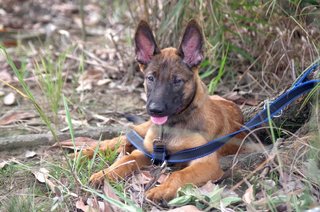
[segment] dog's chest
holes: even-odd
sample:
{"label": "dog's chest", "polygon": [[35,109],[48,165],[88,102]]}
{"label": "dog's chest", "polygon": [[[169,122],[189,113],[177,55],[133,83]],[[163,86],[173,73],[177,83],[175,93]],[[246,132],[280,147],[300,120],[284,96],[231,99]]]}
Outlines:
{"label": "dog's chest", "polygon": [[207,142],[204,138],[199,131],[188,130],[179,128],[165,128],[165,126],[162,130],[162,134],[159,127],[154,127],[149,129],[145,138],[144,143],[145,147],[149,152],[153,152],[153,148],[156,140],[158,144],[165,145],[166,149],[168,153],[172,153],[191,148],[204,144]]}

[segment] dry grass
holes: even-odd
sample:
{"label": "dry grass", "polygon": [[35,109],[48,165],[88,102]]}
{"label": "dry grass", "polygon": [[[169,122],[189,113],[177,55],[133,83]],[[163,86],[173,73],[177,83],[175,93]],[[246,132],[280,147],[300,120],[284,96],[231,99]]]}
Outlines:
{"label": "dry grass", "polygon": [[[68,76],[64,79],[73,83],[68,89],[64,88],[64,94],[71,99],[69,103],[73,109],[74,114],[82,116],[91,102],[81,101],[93,94],[83,92],[79,98],[72,99],[79,76],[82,72],[91,69],[102,71],[104,76],[123,89],[142,90],[141,77],[134,61],[132,38],[135,27],[141,18],[148,20],[154,30],[160,47],[177,46],[184,27],[189,19],[196,18],[202,24],[206,40],[206,58],[201,67],[201,74],[208,85],[218,75],[221,82],[214,92],[219,94],[234,91],[241,95],[250,95],[258,102],[268,98],[272,98],[291,85],[298,75],[319,56],[320,38],[320,28],[317,20],[320,14],[319,4],[313,1],[253,1],[249,3],[245,1],[167,1],[157,0],[133,2],[128,1],[98,1],[94,4],[102,8],[101,13],[102,19],[97,26],[86,25],[86,32],[94,34],[95,27],[105,29],[103,38],[87,37],[86,42],[82,41],[79,35],[63,32],[54,32],[48,43],[54,52],[53,60],[72,46],[72,52],[65,54],[67,70],[63,70]],[[227,207],[231,210],[263,210],[278,211],[305,210],[319,204],[320,199],[319,192],[320,183],[318,177],[320,173],[319,157],[320,147],[319,92],[309,102],[312,106],[313,113],[309,122],[296,132],[287,132],[280,126],[274,126],[278,134],[287,134],[289,138],[277,141],[273,148],[263,153],[238,159],[230,177],[219,184],[226,186],[224,195],[229,195],[232,189],[243,201]],[[87,188],[88,173],[101,168],[107,163],[104,157],[96,159],[95,165],[87,161],[72,161],[83,185],[77,187],[71,176],[74,170],[59,166],[62,162],[58,160],[48,167],[58,183],[64,185],[67,190],[62,196],[73,192],[86,199],[94,199],[95,203],[108,202],[107,198],[100,196],[106,192]],[[162,209],[167,210],[168,206],[159,206],[143,199],[145,180],[143,174],[137,173],[125,181],[112,186],[118,189],[122,201],[129,205],[131,209],[137,207],[157,210]],[[10,52],[20,61],[20,56],[36,59],[37,52],[42,52],[32,43],[19,45],[17,49]],[[69,196],[59,202],[59,207],[68,207],[73,210],[77,198]],[[17,199],[21,204],[21,208],[34,206],[38,199],[27,198]],[[0,206],[8,208],[18,203],[2,198],[6,194],[1,192]],[[0,170],[0,182],[4,184],[4,180],[12,173],[10,169]],[[58,195],[48,189],[38,196],[53,199]],[[71,25],[70,28],[81,33],[81,27]],[[222,70],[224,74],[219,76],[219,70],[224,62],[224,58],[226,63]],[[85,16],[90,16],[91,12],[84,7]],[[31,70],[36,68],[29,62],[27,66]],[[53,203],[42,207],[47,209],[52,207]],[[55,120],[64,124],[63,120]],[[69,16],[62,20],[69,20]],[[40,187],[36,182],[35,187]],[[202,193],[198,198],[203,198]],[[22,179],[18,175],[17,180]],[[10,189],[6,187],[5,192]],[[133,203],[127,200],[132,199]]]}

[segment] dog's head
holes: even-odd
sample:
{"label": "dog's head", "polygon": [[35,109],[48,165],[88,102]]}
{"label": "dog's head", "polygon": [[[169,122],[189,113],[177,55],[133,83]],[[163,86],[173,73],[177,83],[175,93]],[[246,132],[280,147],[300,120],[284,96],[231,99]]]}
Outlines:
{"label": "dog's head", "polygon": [[172,48],[159,49],[156,43],[151,29],[145,21],[141,21],[138,26],[135,35],[135,45],[136,59],[139,63],[141,69],[144,74],[145,78],[144,84],[147,95],[147,111],[150,116],[153,123],[161,125],[165,123],[169,118],[178,114],[185,110],[192,102],[195,96],[197,84],[196,79],[198,67],[203,58],[203,43],[204,41],[201,28],[195,20],[191,20],[188,24],[183,35],[180,45],[178,49]]}

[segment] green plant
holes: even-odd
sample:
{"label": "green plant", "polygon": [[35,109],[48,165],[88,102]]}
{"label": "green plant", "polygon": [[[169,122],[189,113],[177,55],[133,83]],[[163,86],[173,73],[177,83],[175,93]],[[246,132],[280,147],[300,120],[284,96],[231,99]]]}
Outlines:
{"label": "green plant", "polygon": [[223,75],[225,71],[225,67],[227,59],[228,51],[228,47],[226,50],[226,53],[223,54],[220,66],[218,72],[217,76],[212,79],[209,84],[208,89],[209,93],[212,94],[213,94],[218,85],[219,81],[220,82]]}
{"label": "green plant", "polygon": [[[125,203],[119,201],[111,198],[93,189],[86,186],[85,185],[89,183],[89,178],[92,173],[105,169],[106,166],[114,162],[118,154],[116,150],[108,150],[104,152],[99,151],[98,146],[94,152],[94,156],[90,159],[86,157],[82,157],[82,149],[78,154],[74,154],[74,157],[70,159],[69,163],[72,164],[72,170],[63,169],[59,166],[54,166],[58,175],[56,176],[58,179],[62,177],[62,173],[64,177],[68,177],[71,183],[71,189],[73,189],[72,187],[77,184],[77,181],[74,181],[75,178],[70,178],[70,174],[74,173],[77,177],[78,181],[82,183],[82,190],[87,191],[94,195],[96,195],[100,197],[111,204],[116,206],[123,210],[128,211],[140,211],[141,209],[137,208],[134,203],[123,194],[124,185],[120,182],[112,184],[115,189],[113,190]],[[75,146],[74,132],[73,130],[71,118],[66,98],[63,95],[63,100],[64,106],[66,113],[67,121],[71,138],[74,144],[74,149],[76,149]]]}
{"label": "green plant", "polygon": [[46,125],[49,129],[56,141],[58,141],[58,140],[55,128],[50,120],[50,119],[42,108],[38,103],[35,98],[35,97],[32,93],[30,88],[24,80],[24,78],[26,71],[26,63],[24,62],[21,63],[21,67],[19,68],[16,66],[11,57],[7,53],[6,49],[1,45],[0,44],[0,48],[7,61],[14,73],[18,79],[19,82],[22,87],[24,92],[23,92],[11,85],[7,83],[3,82],[20,94],[22,96],[30,101],[36,109],[42,120]]}
{"label": "green plant", "polygon": [[223,193],[224,188],[220,188],[217,184],[212,191],[207,194],[205,194],[201,193],[199,189],[196,187],[190,184],[189,184],[178,190],[178,192],[177,197],[170,201],[168,205],[175,206],[181,206],[189,204],[193,204],[194,205],[201,210],[209,211],[212,209],[218,209],[222,210],[221,206],[222,207],[225,208],[231,205],[232,204],[238,203],[242,200],[238,197],[232,196],[224,196]]}
{"label": "green plant", "polygon": [[21,196],[16,196],[6,199],[6,204],[1,207],[0,208],[1,211],[15,212],[16,211],[36,211],[36,209],[40,209],[41,208],[36,208],[34,202],[33,198],[29,196],[25,197]]}
{"label": "green plant", "polygon": [[35,60],[34,63],[35,68],[34,69],[34,74],[38,82],[38,84],[47,100],[47,104],[53,114],[53,122],[57,127],[58,123],[57,118],[61,100],[62,91],[64,84],[64,80],[62,75],[64,68],[66,57],[67,52],[62,52],[64,53],[60,53],[56,59],[48,53],[40,56],[39,61]]}

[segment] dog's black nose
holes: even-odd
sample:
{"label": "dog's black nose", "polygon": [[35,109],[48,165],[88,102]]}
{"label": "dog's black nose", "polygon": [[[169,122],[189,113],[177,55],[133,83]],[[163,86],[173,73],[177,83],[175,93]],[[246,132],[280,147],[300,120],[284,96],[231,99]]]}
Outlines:
{"label": "dog's black nose", "polygon": [[150,115],[163,115],[163,112],[164,114],[166,108],[165,105],[166,104],[152,102],[150,103],[148,108],[150,113],[152,114]]}

